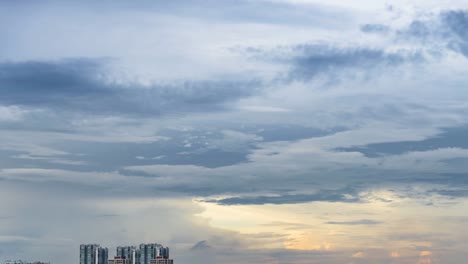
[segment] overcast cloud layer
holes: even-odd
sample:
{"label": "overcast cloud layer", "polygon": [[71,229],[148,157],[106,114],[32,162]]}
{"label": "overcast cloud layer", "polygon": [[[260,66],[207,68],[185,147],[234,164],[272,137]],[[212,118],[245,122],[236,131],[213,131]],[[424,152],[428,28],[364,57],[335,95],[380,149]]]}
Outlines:
{"label": "overcast cloud layer", "polygon": [[461,1],[353,1],[353,5],[336,1],[295,0],[185,1],[118,1],[0,1],[0,188],[0,261],[11,259],[41,260],[55,263],[77,263],[80,243],[99,243],[110,248],[111,257],[116,246],[158,242],[169,246],[176,263],[325,263],[460,264],[467,259],[468,232],[462,231],[468,220],[468,91],[468,4]]}

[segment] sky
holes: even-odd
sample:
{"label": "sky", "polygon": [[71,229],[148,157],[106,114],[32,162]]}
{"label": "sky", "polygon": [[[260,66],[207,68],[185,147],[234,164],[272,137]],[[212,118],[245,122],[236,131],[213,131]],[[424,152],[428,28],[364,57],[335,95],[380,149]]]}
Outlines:
{"label": "sky", "polygon": [[117,246],[156,242],[170,247],[175,263],[342,264],[460,264],[468,257],[468,157],[468,1],[452,0],[359,0],[347,1],[289,0],[57,1],[0,1],[0,261],[15,259],[50,261],[54,264],[78,263],[80,243],[97,243],[109,248],[111,258]]}

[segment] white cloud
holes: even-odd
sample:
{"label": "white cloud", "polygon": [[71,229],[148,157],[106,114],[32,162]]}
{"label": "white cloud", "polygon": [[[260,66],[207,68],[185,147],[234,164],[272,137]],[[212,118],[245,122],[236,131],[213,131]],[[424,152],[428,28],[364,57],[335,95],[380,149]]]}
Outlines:
{"label": "white cloud", "polygon": [[258,112],[273,113],[289,112],[292,110],[288,109],[279,107],[263,106],[243,106],[239,108],[242,110],[254,112]]}
{"label": "white cloud", "polygon": [[4,106],[0,105],[0,122],[9,121],[21,121],[26,113],[28,113],[29,112],[16,106]]}

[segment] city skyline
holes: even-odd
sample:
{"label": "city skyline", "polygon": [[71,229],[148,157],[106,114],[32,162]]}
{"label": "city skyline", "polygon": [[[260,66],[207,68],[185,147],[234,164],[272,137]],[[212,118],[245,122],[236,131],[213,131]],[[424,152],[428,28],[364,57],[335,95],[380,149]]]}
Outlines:
{"label": "city skyline", "polygon": [[80,264],[173,264],[173,260],[169,257],[169,247],[165,247],[157,243],[148,243],[150,244],[141,243],[138,247],[134,246],[117,246],[115,249],[115,254],[113,258],[107,247],[103,247],[98,244],[80,244]]}
{"label": "city skyline", "polygon": [[[140,248],[140,244],[157,242],[170,247],[170,259],[180,264],[428,264],[461,264],[468,259],[468,232],[463,230],[468,220],[468,0],[168,0],[42,0],[0,1],[0,259],[49,261],[53,264],[77,264],[81,257],[77,246],[83,244],[83,264],[105,263],[128,264],[130,255],[135,264],[167,261],[153,257],[166,251],[160,247]],[[125,246],[115,260],[117,246]]]}
{"label": "city skyline", "polygon": [[[115,254],[109,253],[109,249],[99,244],[82,244],[79,246],[80,250],[80,264],[173,264],[173,260],[170,259],[169,248],[157,243],[150,243],[148,244],[142,243],[137,246],[117,246],[115,249]],[[3,264],[51,264],[50,262],[15,260],[6,260]]]}

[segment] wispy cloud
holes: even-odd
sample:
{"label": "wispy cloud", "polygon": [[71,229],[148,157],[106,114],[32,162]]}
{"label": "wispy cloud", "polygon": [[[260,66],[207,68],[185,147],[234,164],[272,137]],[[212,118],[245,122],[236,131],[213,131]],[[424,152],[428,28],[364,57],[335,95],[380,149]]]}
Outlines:
{"label": "wispy cloud", "polygon": [[377,225],[382,223],[382,222],[374,220],[364,219],[360,219],[362,220],[348,221],[333,221],[325,222],[325,224],[336,225]]}
{"label": "wispy cloud", "polygon": [[293,204],[297,203],[318,202],[336,202],[351,203],[360,202],[359,196],[358,198],[355,193],[354,193],[349,190],[340,190],[336,191],[332,190],[322,190],[318,193],[312,194],[286,194],[278,196],[253,196],[235,197],[227,198],[216,200],[206,200],[206,202],[214,202],[218,204],[225,205],[251,205],[274,204]]}

